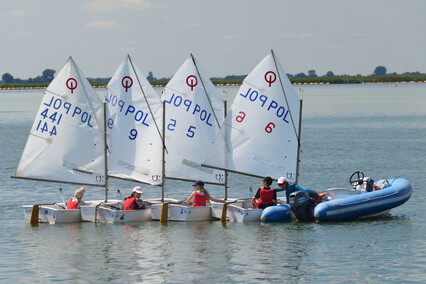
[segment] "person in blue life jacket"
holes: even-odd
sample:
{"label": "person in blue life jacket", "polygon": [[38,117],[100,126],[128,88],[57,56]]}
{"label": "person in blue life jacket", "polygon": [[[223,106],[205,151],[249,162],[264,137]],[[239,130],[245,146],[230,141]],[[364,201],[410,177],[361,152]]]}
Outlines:
{"label": "person in blue life jacket", "polygon": [[269,206],[273,206],[277,204],[277,196],[276,191],[272,188],[270,187],[273,181],[271,177],[268,176],[264,178],[263,183],[263,187],[260,187],[256,193],[252,198],[252,209],[263,209]]}
{"label": "person in blue life jacket", "polygon": [[[186,201],[186,204],[190,205],[191,203],[193,207],[200,207],[206,206],[207,199],[208,200],[224,203],[225,202],[224,200],[212,198],[208,192],[204,187],[204,182],[200,180],[198,180],[193,184],[194,190]],[[193,197],[194,199],[195,200],[191,201]]]}
{"label": "person in blue life jacket", "polygon": [[309,196],[314,198],[318,204],[319,203],[322,202],[324,197],[326,196],[326,193],[323,193],[319,194],[315,191],[314,190],[304,189],[294,183],[291,183],[288,179],[284,177],[280,177],[277,182],[277,185],[280,187],[273,189],[277,192],[284,191],[285,189],[286,193],[286,203],[289,204],[290,196],[291,193],[299,191],[303,191],[307,192]]}
{"label": "person in blue life jacket", "polygon": [[308,189],[304,189],[294,183],[291,183],[288,179],[284,177],[280,177],[277,182],[277,186],[278,184],[279,188],[274,189],[276,192],[285,191],[286,197],[286,203],[289,204],[290,196],[291,193],[298,191],[304,191],[310,194],[310,190]]}

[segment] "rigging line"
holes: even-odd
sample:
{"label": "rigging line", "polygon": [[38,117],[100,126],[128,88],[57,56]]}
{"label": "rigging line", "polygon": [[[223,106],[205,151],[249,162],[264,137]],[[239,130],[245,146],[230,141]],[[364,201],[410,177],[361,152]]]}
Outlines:
{"label": "rigging line", "polygon": [[[149,103],[148,102],[147,98],[143,89],[137,73],[134,66],[132,61],[130,57],[130,55],[127,55],[130,62],[133,70],[134,72],[140,88],[144,97],[144,98],[149,110],[152,117],[158,133],[162,141],[165,141],[164,140],[161,133],[154,115],[153,114]],[[163,142],[163,146],[167,153],[168,153],[165,143]]]}
{"label": "rigging line", "polygon": [[68,97],[68,95],[64,94],[66,95],[61,95],[57,93],[51,91],[47,89],[44,91],[47,93],[49,93],[53,95],[58,96],[64,99],[67,99]]}
{"label": "rigging line", "polygon": [[214,115],[216,122],[220,130],[220,128],[221,128],[216,114],[211,102],[210,98],[208,94],[203,81],[200,73],[196,63],[195,60],[194,55],[193,57],[192,52],[190,55],[195,67],[201,82],[205,93],[208,100],[210,106]]}
{"label": "rigging line", "polygon": [[171,88],[166,85],[165,88],[165,89],[169,89],[173,91],[174,92],[184,95],[187,95],[187,93],[181,92],[177,90]]}
{"label": "rigging line", "polygon": [[[107,164],[108,160],[107,156],[106,129],[106,110],[105,103],[103,103],[103,125],[101,126],[99,122],[91,100],[89,99],[87,90],[84,83],[88,80],[85,78],[86,81],[83,81],[80,75],[80,70],[71,57],[70,56],[70,60],[74,63],[77,75],[79,79],[82,84],[82,87],[84,91],[84,94],[94,115],[94,118],[99,128],[99,132],[103,133],[104,147],[104,161],[105,165],[104,170],[105,180],[104,184],[105,190],[105,201],[107,201],[108,197],[108,171]],[[102,130],[102,126],[103,128],[103,132]],[[98,98],[97,94],[96,97]],[[90,87],[92,87],[91,84]]]}
{"label": "rigging line", "polygon": [[244,83],[250,85],[255,88],[261,91],[262,91],[264,90],[250,83],[244,79],[241,85]]}
{"label": "rigging line", "polygon": [[293,128],[296,138],[298,142],[298,146],[300,146],[300,141],[299,136],[297,132],[293,118],[292,113],[290,109],[289,105],[285,91],[280,74],[273,50],[271,50],[272,55],[277,72],[280,83],[284,96],[288,111],[289,112],[292,123]]}
{"label": "rigging line", "polygon": [[[84,91],[84,95],[86,98],[94,115],[94,118],[97,124],[100,131],[101,132],[102,132],[101,125],[98,120],[98,118],[94,109],[91,99],[89,99],[88,94],[88,92],[86,88],[83,80],[80,75],[80,70],[71,57],[70,58],[71,62],[73,62],[76,70],[77,75]],[[88,82],[86,78],[84,78],[87,82]],[[102,103],[100,99],[99,99],[101,103]],[[106,131],[105,129],[104,131]]]}

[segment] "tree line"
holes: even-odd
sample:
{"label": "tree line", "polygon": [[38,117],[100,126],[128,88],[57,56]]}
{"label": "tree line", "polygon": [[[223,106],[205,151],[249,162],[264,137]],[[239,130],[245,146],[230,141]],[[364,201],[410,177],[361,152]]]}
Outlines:
{"label": "tree line", "polygon": [[[335,75],[332,71],[328,71],[325,75],[321,76],[317,75],[315,70],[308,70],[307,74],[303,73],[291,74],[287,74],[292,82],[313,81],[313,79],[319,80],[317,79],[323,78],[319,81],[325,81],[329,78],[334,78],[333,83],[357,83],[361,82],[358,78],[365,77],[360,74],[354,76],[352,75]],[[34,78],[24,79],[14,78],[10,73],[4,73],[1,78],[1,84],[44,84],[46,85],[52,81],[56,72],[54,69],[45,69],[40,76]],[[386,67],[382,66],[378,66],[374,69],[373,74],[366,77],[383,77],[384,76],[390,80],[396,76],[403,78],[407,78],[409,82],[411,78],[416,78],[412,80],[418,80],[417,78],[423,78],[425,74],[418,72],[406,72],[401,74],[393,73],[387,73]],[[210,79],[215,83],[218,83],[222,81],[239,83],[248,75],[228,75],[224,77],[214,77]],[[163,85],[167,83],[171,78],[156,78],[150,70],[147,77],[148,81]],[[93,84],[107,84],[111,78],[87,78]],[[408,79],[407,76],[412,76]],[[364,82],[367,80],[361,80]],[[351,78],[353,79],[346,79]]]}

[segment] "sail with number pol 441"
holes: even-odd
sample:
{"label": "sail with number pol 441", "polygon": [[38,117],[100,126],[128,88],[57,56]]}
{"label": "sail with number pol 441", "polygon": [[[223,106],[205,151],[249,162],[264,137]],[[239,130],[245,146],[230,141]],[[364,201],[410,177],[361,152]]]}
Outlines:
{"label": "sail with number pol 441", "polygon": [[48,86],[44,95],[16,172],[16,177],[37,180],[103,186],[105,181],[104,132],[103,103],[71,57],[70,57],[53,81]]}

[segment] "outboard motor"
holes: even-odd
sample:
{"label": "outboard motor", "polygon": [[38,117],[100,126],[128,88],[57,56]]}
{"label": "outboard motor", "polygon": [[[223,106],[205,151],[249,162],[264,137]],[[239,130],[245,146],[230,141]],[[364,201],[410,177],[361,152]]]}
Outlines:
{"label": "outboard motor", "polygon": [[304,191],[300,191],[294,192],[290,194],[290,198],[289,205],[290,203],[290,208],[293,212],[299,221],[314,221],[314,209],[317,204],[317,200],[319,199],[319,194],[315,191],[311,190],[309,194]]}

